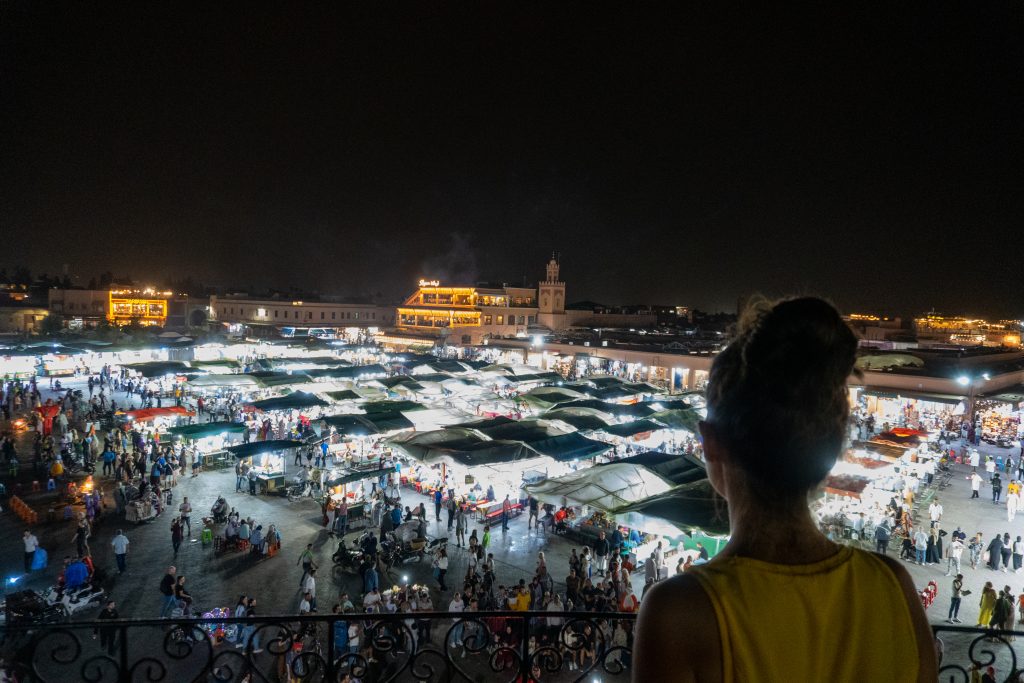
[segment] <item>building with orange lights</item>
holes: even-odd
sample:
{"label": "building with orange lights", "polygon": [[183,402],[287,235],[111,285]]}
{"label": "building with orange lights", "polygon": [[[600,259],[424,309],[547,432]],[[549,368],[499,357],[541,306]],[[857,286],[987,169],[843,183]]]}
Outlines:
{"label": "building with orange lights", "polygon": [[479,344],[489,339],[530,336],[563,330],[576,325],[597,326],[644,326],[657,322],[654,314],[643,315],[611,313],[590,309],[571,310],[566,308],[566,283],[560,279],[560,262],[553,256],[546,265],[544,280],[532,287],[447,284],[436,280],[420,280],[417,290],[396,309],[395,320],[397,331],[446,338],[449,343],[466,344]]}

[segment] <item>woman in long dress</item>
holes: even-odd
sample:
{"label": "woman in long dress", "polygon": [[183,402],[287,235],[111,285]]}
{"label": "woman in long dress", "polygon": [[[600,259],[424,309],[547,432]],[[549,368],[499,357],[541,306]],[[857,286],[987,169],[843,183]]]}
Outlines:
{"label": "woman in long dress", "polygon": [[982,590],[979,604],[980,610],[978,620],[976,626],[986,628],[989,626],[996,603],[997,595],[993,587],[992,582],[986,582]]}
{"label": "woman in long dress", "polygon": [[997,571],[999,568],[1001,562],[1002,538],[998,535],[996,535],[989,544],[988,549],[989,556],[988,563],[990,569]]}

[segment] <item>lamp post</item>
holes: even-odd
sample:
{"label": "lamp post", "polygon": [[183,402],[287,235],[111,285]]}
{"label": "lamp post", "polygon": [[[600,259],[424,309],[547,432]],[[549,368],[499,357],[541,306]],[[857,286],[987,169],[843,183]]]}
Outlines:
{"label": "lamp post", "polygon": [[968,398],[966,414],[972,425],[974,424],[975,399],[976,389],[982,384],[990,379],[989,373],[984,373],[979,377],[971,377],[966,375],[962,375],[957,378],[957,383],[968,388]]}

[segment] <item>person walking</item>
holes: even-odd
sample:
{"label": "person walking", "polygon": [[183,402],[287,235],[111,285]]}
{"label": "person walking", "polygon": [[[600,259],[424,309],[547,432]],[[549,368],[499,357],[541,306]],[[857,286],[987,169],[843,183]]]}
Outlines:
{"label": "person walking", "polygon": [[954,533],[953,538],[947,550],[947,571],[944,575],[948,576],[954,572],[959,574],[961,570],[961,559],[965,546],[962,540]]}
{"label": "person walking", "polygon": [[313,560],[313,551],[312,553],[313,544],[309,543],[300,555],[296,564],[301,564],[303,568],[303,573],[300,579],[300,589],[304,585],[305,579],[312,569],[314,569],[316,566]]}
{"label": "person walking", "polygon": [[26,575],[32,571],[32,567],[36,552],[39,547],[39,543],[37,537],[29,530],[25,530],[23,534],[24,556],[24,568]]}
{"label": "person walking", "polygon": [[180,519],[176,517],[172,522],[171,527],[171,534],[173,550],[174,554],[177,554],[183,538],[183,534]]}
{"label": "person walking", "polygon": [[976,470],[967,478],[970,480],[972,492],[971,499],[979,498],[981,483],[982,485],[983,480]]}
{"label": "person walking", "polygon": [[451,532],[454,524],[454,519],[458,506],[453,496],[450,495],[447,504],[447,530],[449,534]]}
{"label": "person walking", "polygon": [[[94,628],[93,639],[99,638],[99,644],[101,649],[106,650],[107,654],[111,656],[115,654],[117,646],[117,629],[113,626],[98,626]],[[97,618],[102,621],[119,619],[120,617],[114,600],[109,600],[99,614]]]}
{"label": "person walking", "polygon": [[458,547],[462,547],[466,544],[465,537],[467,523],[465,510],[460,506],[456,513],[455,526],[456,538]]}
{"label": "person walking", "polygon": [[997,533],[988,546],[987,550],[989,554],[988,563],[991,570],[998,570],[1000,566],[1002,549],[1002,539]]}
{"label": "person walking", "polygon": [[434,491],[434,500],[436,522],[441,522],[441,512],[443,497],[443,490],[439,487]]}
{"label": "person walking", "polygon": [[190,520],[190,515],[193,507],[190,504],[187,496],[183,498],[183,502],[179,506],[180,523],[186,527],[188,537],[191,537]]}
{"label": "person walking", "polygon": [[536,523],[539,527],[539,501],[535,497],[531,496],[528,499],[529,510],[528,525],[528,529],[532,529]]}
{"label": "person walking", "polygon": [[952,583],[952,590],[947,622],[952,623],[962,623],[958,616],[961,603],[963,597],[970,594],[970,590],[963,590],[963,575],[958,573]]}
{"label": "person walking", "polygon": [[610,546],[605,534],[605,532],[601,531],[597,540],[594,545],[594,552],[598,574],[603,577],[606,573]]}
{"label": "person walking", "polygon": [[508,532],[508,524],[512,509],[512,504],[507,493],[502,504],[502,532]]}
{"label": "person walking", "polygon": [[121,529],[117,529],[117,533],[110,543],[114,552],[119,574],[124,574],[126,570],[126,555],[128,551],[130,542]]}
{"label": "person walking", "polygon": [[982,532],[978,532],[973,536],[972,536],[968,544],[968,549],[970,558],[971,570],[976,569],[982,563],[982,553],[984,549],[983,536]]}
{"label": "person walking", "polygon": [[920,527],[914,536],[914,545],[916,557],[916,563],[920,565],[924,565],[927,559],[927,549],[929,538],[931,538]]}
{"label": "person walking", "polygon": [[311,568],[306,577],[303,583],[303,589],[310,602],[310,609],[315,612],[316,609],[316,582],[315,578],[316,572],[316,568]]}
{"label": "person walking", "polygon": [[1002,483],[1000,475],[998,472],[994,472],[990,480],[992,491],[992,498],[993,504],[999,504],[1002,490]]}
{"label": "person walking", "polygon": [[445,578],[449,565],[449,561],[446,550],[445,548],[440,548],[435,559],[435,569],[436,575],[439,585],[439,590],[444,591],[449,590],[445,582]]}
{"label": "person walking", "polygon": [[80,517],[72,540],[75,542],[77,554],[79,558],[83,557],[91,553],[88,544],[91,530],[87,521],[83,513],[79,513]]}
{"label": "person walking", "polygon": [[883,522],[875,528],[875,532],[876,552],[883,555],[887,554],[889,542],[890,542],[890,532],[887,524]]}
{"label": "person walking", "polygon": [[176,606],[177,601],[174,592],[177,581],[175,566],[170,566],[160,583],[159,589],[163,597],[162,607],[160,613],[160,618],[165,618],[169,617]]}

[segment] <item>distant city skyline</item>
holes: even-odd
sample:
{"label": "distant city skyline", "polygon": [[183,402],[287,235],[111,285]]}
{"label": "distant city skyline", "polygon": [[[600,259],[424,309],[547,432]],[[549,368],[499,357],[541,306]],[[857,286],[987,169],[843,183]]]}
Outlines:
{"label": "distant city skyline", "polygon": [[421,278],[537,280],[552,249],[562,253],[569,300],[676,305],[728,311],[746,294],[822,294],[846,311],[887,311],[910,315],[932,309],[990,317],[1024,317],[1024,238],[1023,92],[1017,71],[1024,58],[1017,10],[1011,5],[921,13],[915,6],[887,6],[884,18],[862,6],[773,7],[768,15],[709,5],[683,17],[676,6],[588,8],[568,4],[518,5],[296,6],[287,11],[205,7],[201,19],[175,6],[85,6],[11,2],[0,5],[0,75],[0,229],[6,241],[3,266],[82,274],[109,269],[140,279],[185,278],[226,286],[297,287],[355,295],[402,296]]}

